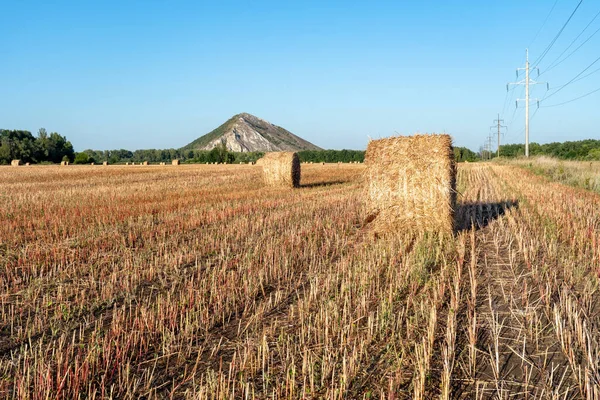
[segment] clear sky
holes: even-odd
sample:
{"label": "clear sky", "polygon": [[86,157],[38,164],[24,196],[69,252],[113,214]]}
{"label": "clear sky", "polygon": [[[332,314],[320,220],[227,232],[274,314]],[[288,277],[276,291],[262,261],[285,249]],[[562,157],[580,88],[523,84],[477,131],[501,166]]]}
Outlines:
{"label": "clear sky", "polygon": [[[364,149],[369,138],[420,132],[446,132],[452,134],[456,145],[479,149],[499,111],[508,126],[507,142],[523,142],[523,109],[515,110],[514,98],[523,97],[521,87],[506,95],[506,83],[515,80],[515,68],[523,66],[527,46],[532,61],[541,56],[580,0],[428,1],[266,1],[244,2],[222,1],[0,1],[0,128],[56,131],[67,136],[77,150],[126,148],[131,149],[180,147],[216,127],[236,113],[248,112],[284,127],[321,147]],[[540,108],[531,122],[531,140],[542,142],[600,138],[600,91],[580,100],[558,107]],[[600,34],[596,35],[565,61],[538,79],[550,82],[551,89],[566,83],[600,56]],[[539,65],[543,73],[600,10],[599,1],[585,0]],[[595,73],[562,89],[542,104],[550,105],[566,101],[600,87],[600,73]],[[565,56],[600,27],[600,17],[596,18]],[[532,98],[547,95],[545,84],[532,89]],[[600,67],[599,60],[584,75]]]}

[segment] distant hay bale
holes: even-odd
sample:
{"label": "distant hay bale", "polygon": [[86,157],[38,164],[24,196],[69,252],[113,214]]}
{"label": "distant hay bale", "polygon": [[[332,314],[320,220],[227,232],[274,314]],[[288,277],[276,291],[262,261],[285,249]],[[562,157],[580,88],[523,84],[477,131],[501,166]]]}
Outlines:
{"label": "distant hay bale", "polygon": [[406,137],[401,136],[369,141],[365,157],[366,203],[368,219],[376,218],[374,222],[376,229],[384,231],[440,231],[452,234],[454,227],[454,212],[456,201],[456,168],[451,137],[445,135],[418,135]]}
{"label": "distant hay bale", "polygon": [[263,177],[266,184],[270,186],[279,186],[298,187],[300,183],[301,173],[301,168],[298,155],[294,152],[270,152],[272,153],[267,153],[259,160],[263,170]]}
{"label": "distant hay bale", "polygon": [[148,161],[144,161],[140,164],[145,166],[149,165],[149,162]]}
{"label": "distant hay bale", "polygon": [[160,166],[164,166],[165,164],[165,162],[160,162],[159,164]]}
{"label": "distant hay bale", "polygon": [[21,161],[20,159],[16,159],[11,161],[11,166],[19,166],[21,165]]}
{"label": "distant hay bale", "polygon": [[61,161],[60,165],[63,166],[68,166],[69,164],[69,162],[67,161]]}
{"label": "distant hay bale", "polygon": [[126,162],[125,165],[127,166],[131,163],[128,162]]}
{"label": "distant hay bale", "polygon": [[105,166],[109,165],[108,164],[107,160],[106,162],[105,160],[102,165]]}
{"label": "distant hay bale", "polygon": [[173,159],[172,161],[172,165],[180,165],[180,160],[178,159]]}
{"label": "distant hay bale", "polygon": [[91,164],[92,166],[96,164],[94,163],[93,161]]}
{"label": "distant hay bale", "polygon": [[26,165],[24,166],[30,166],[30,163],[28,162],[24,164]]}

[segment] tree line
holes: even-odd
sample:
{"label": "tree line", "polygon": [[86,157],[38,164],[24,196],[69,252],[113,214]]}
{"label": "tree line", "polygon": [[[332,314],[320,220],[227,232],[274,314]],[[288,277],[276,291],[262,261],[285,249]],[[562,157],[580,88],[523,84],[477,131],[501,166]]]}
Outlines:
{"label": "tree line", "polygon": [[[146,161],[152,163],[169,162],[174,159],[179,159],[182,163],[246,163],[255,162],[263,156],[265,152],[233,152],[228,150],[225,145],[218,146],[211,150],[167,149],[144,149],[132,151],[124,149],[106,150],[97,150],[87,149],[81,152],[74,152],[73,147],[67,139],[55,132],[48,134],[45,129],[41,127],[36,138],[29,131],[15,130],[0,130],[0,164],[8,164],[14,159],[19,159],[23,162],[38,163],[58,163],[62,161],[68,161],[77,164],[85,164],[106,162],[113,164],[132,162],[138,163]],[[363,162],[365,157],[365,150],[309,150],[299,151],[298,155],[301,162],[321,162],[334,163]],[[464,147],[455,147],[454,152],[457,161],[476,161],[478,157],[476,153]]]}
{"label": "tree line", "polygon": [[[529,144],[529,152],[530,156],[536,156],[541,155],[553,157],[566,160],[600,160],[600,140],[590,139],[585,140],[560,142],[555,142],[543,144],[533,142]],[[500,151],[500,156],[510,158],[524,156],[525,152],[525,144],[509,144],[501,146]]]}
{"label": "tree line", "polygon": [[44,128],[40,128],[36,138],[31,132],[23,130],[12,130],[0,129],[0,164],[8,164],[15,159],[19,159],[23,162],[36,163],[58,163],[62,161],[73,161],[74,157],[74,152],[72,144],[63,136],[55,132],[48,134]]}
{"label": "tree line", "polygon": [[[175,158],[185,163],[244,163],[255,162],[263,156],[264,152],[231,152],[222,144],[210,150],[199,150],[169,149],[163,150],[153,149],[129,151],[123,149],[98,151],[89,149],[77,154],[75,158],[75,163],[83,163],[107,161],[111,164],[130,162],[138,162],[147,161],[152,163],[169,162]],[[319,151],[308,150],[297,152],[301,162],[326,162],[330,163],[341,162],[363,162],[365,151],[355,150],[325,150]]]}
{"label": "tree line", "polygon": [[[10,164],[11,160],[19,159],[23,162],[36,163],[56,163],[67,161],[79,164],[99,163],[105,161],[112,164],[147,161],[151,163],[168,162],[174,159],[178,159],[185,163],[245,163],[254,162],[263,156],[264,152],[231,152],[223,144],[210,150],[168,149],[150,149],[130,151],[125,149],[109,150],[95,150],[89,149],[76,153],[67,138],[55,132],[49,133],[42,127],[34,137],[30,131],[0,129],[0,164]],[[555,142],[546,144],[530,143],[529,149],[532,156],[545,155],[561,159],[580,160],[600,160],[600,140],[588,139],[577,141]],[[331,163],[364,162],[365,150],[343,150],[306,150],[297,152],[301,162],[324,162]],[[456,162],[473,162],[481,159],[484,151],[477,153],[465,147],[453,147]],[[501,146],[500,155],[507,158],[523,156],[525,152],[524,144],[509,144]],[[493,157],[497,156],[494,152],[485,154]]]}

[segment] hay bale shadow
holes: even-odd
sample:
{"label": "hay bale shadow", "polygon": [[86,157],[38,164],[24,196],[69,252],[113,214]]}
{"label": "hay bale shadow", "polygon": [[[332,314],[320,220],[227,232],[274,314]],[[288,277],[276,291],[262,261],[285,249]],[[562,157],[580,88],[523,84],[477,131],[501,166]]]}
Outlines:
{"label": "hay bale shadow", "polygon": [[322,187],[336,185],[347,183],[349,181],[338,180],[333,181],[319,182],[314,183],[302,184],[299,185],[300,188],[309,188]]}
{"label": "hay bale shadow", "polygon": [[463,231],[470,230],[472,225],[477,230],[483,229],[493,221],[501,217],[511,208],[518,208],[519,204],[518,200],[506,200],[508,201],[496,202],[473,202],[458,204],[455,214],[455,228],[457,233]]}

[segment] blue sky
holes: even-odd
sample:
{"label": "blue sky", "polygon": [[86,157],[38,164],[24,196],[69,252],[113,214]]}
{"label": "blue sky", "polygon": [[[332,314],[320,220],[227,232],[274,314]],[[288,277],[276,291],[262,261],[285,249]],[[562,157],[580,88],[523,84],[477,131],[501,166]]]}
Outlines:
{"label": "blue sky", "polygon": [[[41,2],[0,0],[0,128],[56,131],[67,136],[77,150],[125,148],[130,149],[180,147],[215,128],[235,113],[248,112],[284,127],[321,147],[364,149],[369,138],[420,132],[449,132],[457,145],[479,149],[499,111],[509,127],[504,140],[513,143],[523,141],[524,109],[515,110],[514,97],[523,97],[521,87],[506,95],[506,83],[515,80],[515,68],[523,66],[527,46],[532,62],[541,55],[580,0],[559,0],[549,15],[555,0],[457,1],[304,1],[300,2],[164,1]],[[560,107],[540,108],[531,122],[531,140],[541,142],[599,138],[600,92]],[[540,77],[554,88],[567,82],[600,56],[600,33],[565,61]],[[585,0],[539,66],[543,73],[600,10],[599,2]],[[551,105],[579,96],[600,87],[600,71],[565,88],[542,104]],[[599,16],[571,49],[600,28]],[[543,84],[532,90],[532,97],[544,98],[547,88]],[[599,61],[588,72],[600,67]]]}

